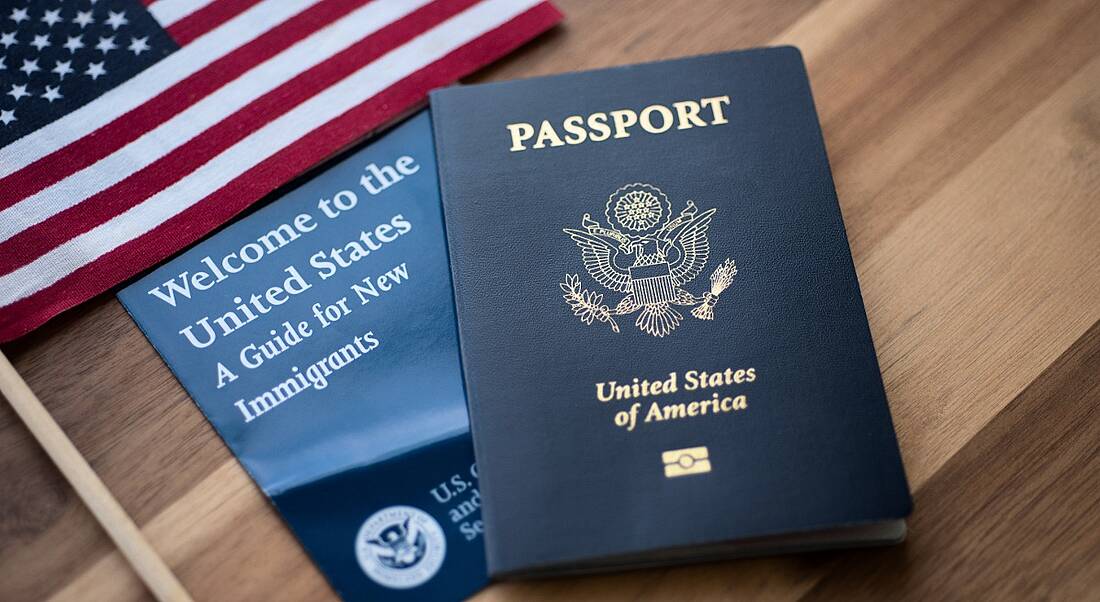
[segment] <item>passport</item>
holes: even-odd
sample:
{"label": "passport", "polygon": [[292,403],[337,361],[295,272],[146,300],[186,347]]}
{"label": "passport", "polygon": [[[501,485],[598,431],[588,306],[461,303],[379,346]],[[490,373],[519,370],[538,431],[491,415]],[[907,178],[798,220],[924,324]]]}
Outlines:
{"label": "passport", "polygon": [[468,404],[480,478],[489,573],[504,579],[836,547],[901,542],[911,499],[804,63],[797,48],[778,47],[507,82],[446,88],[432,93],[431,104]]}
{"label": "passport", "polygon": [[250,475],[269,498],[337,592],[345,599],[428,600],[461,599],[487,584],[477,475],[467,418],[430,122],[425,111],[323,168],[263,208],[229,226],[120,291],[119,299]]}

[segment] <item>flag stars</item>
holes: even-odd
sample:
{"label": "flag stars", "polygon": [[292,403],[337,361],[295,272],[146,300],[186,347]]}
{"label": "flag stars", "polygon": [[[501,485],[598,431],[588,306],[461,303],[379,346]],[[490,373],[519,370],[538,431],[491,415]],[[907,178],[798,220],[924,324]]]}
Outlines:
{"label": "flag stars", "polygon": [[98,77],[106,74],[106,70],[104,68],[104,62],[100,62],[96,63],[90,63],[87,69],[84,73],[90,76],[94,80],[98,79]]}
{"label": "flag stars", "polygon": [[29,44],[33,46],[40,52],[46,47],[50,46],[49,38],[49,34],[43,34],[39,35],[35,35],[33,41]]}
{"label": "flag stars", "polygon": [[125,11],[113,12],[115,11],[109,11],[109,15],[105,23],[110,26],[113,30],[117,31],[119,27],[128,24],[128,20],[125,16]]}
{"label": "flag stars", "polygon": [[17,24],[29,19],[28,11],[27,8],[13,8],[9,18],[17,23]]}
{"label": "flag stars", "polygon": [[138,38],[132,38],[127,50],[134,52],[135,56],[139,55],[150,48],[147,42],[148,36],[144,37]]}
{"label": "flag stars", "polygon": [[114,41],[116,37],[111,36],[109,37],[100,37],[98,42],[95,46],[95,48],[105,55],[112,50],[118,48]]}
{"label": "flag stars", "polygon": [[79,25],[82,29],[95,21],[92,15],[92,10],[87,11],[78,11],[76,16],[73,20],[73,22]]}
{"label": "flag stars", "polygon": [[68,37],[67,40],[63,46],[71,53],[74,53],[78,50],[84,47],[85,45],[82,41],[82,36],[76,36]]}
{"label": "flag stars", "polygon": [[34,59],[24,59],[22,65],[19,70],[24,72],[28,76],[40,70],[38,63],[38,58]]}
{"label": "flag stars", "polygon": [[51,72],[57,74],[60,80],[63,80],[65,76],[74,71],[71,66],[71,61],[62,61],[58,60]]}
{"label": "flag stars", "polygon": [[13,45],[18,43],[16,39],[16,32],[12,31],[13,32],[6,32],[0,35],[0,45],[3,45],[6,49]]}
{"label": "flag stars", "polygon": [[45,92],[40,96],[45,99],[51,103],[55,100],[62,98],[62,96],[59,92],[59,86],[45,86]]}
{"label": "flag stars", "polygon": [[14,110],[0,110],[0,123],[6,126],[12,122],[17,120],[14,114]]}
{"label": "flag stars", "polygon": [[11,88],[7,94],[12,97],[17,101],[26,96],[30,95],[27,91],[27,86],[24,84],[17,85],[13,84]]}
{"label": "flag stars", "polygon": [[51,27],[55,25],[62,20],[60,14],[61,10],[59,9],[45,11],[41,21],[47,24],[47,26]]}

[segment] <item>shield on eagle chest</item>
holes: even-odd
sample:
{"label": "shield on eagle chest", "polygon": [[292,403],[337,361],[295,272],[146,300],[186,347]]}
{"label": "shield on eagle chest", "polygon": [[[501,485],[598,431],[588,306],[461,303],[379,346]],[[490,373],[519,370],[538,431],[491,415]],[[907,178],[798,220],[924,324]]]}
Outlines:
{"label": "shield on eagle chest", "polygon": [[677,297],[668,262],[663,261],[650,265],[634,266],[629,269],[631,277],[631,290],[637,303],[645,305],[668,303]]}

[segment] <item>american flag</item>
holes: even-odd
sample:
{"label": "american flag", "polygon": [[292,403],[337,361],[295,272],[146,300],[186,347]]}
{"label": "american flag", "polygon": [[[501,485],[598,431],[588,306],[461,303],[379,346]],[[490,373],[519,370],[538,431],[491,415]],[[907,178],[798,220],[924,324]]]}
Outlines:
{"label": "american flag", "polygon": [[304,170],[421,104],[430,89],[449,83],[502,56],[560,20],[561,14],[545,0],[6,0],[0,4],[0,341],[10,340],[175,253]]}

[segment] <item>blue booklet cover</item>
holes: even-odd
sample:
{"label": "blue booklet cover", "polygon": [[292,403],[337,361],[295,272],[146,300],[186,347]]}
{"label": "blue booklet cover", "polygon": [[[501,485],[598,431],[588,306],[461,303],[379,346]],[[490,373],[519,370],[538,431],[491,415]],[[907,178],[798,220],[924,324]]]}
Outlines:
{"label": "blue booklet cover", "polygon": [[431,98],[466,383],[484,503],[489,570],[495,576],[526,576],[845,545],[894,542],[903,538],[910,497],[805,68],[796,48],[761,49],[526,80],[447,88]]}
{"label": "blue booklet cover", "polygon": [[438,600],[466,597],[486,583],[479,490],[468,426],[430,123],[424,112],[312,178],[273,203],[216,234],[119,292],[120,300],[248,472],[271,499],[336,590],[346,599]]}

